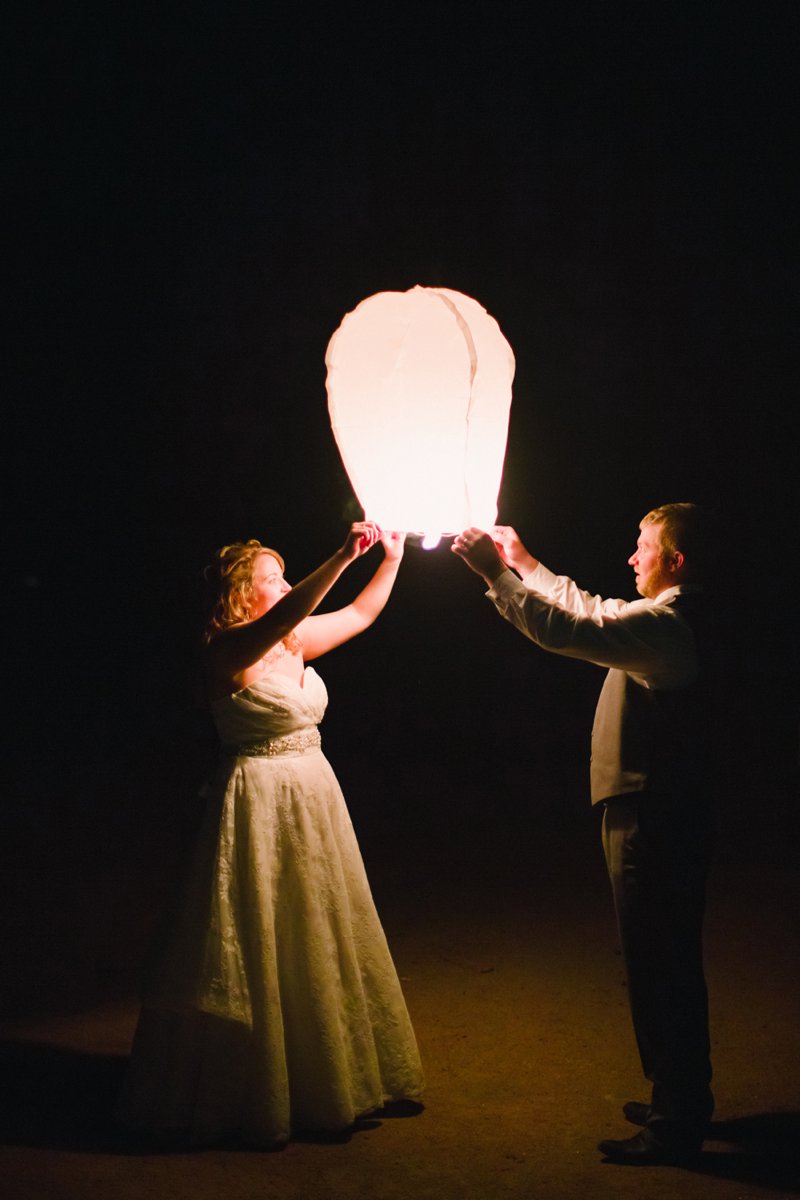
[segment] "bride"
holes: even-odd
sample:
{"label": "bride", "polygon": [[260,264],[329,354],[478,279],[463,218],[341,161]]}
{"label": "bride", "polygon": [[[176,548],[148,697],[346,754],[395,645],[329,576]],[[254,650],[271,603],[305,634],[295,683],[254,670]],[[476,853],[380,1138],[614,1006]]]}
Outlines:
{"label": "bride", "polygon": [[[147,970],[142,1008],[118,1110],[120,1121],[131,1130],[160,1140],[202,1145],[233,1138],[258,1146],[278,1146],[299,1131],[337,1132],[391,1100],[419,1098],[424,1082],[415,1038],[341,790],[320,746],[319,727],[328,697],[320,676],[305,664],[362,632],[375,620],[389,598],[403,552],[403,535],[380,532],[372,522],[354,523],[342,548],[293,588],[285,581],[282,556],[254,540],[222,548],[215,561],[218,603],[207,634],[206,674],[210,706],[222,746],[219,768],[208,789],[206,812],[181,889],[164,923]],[[371,580],[351,604],[334,612],[310,615],[345,569],[380,540],[385,554]]]}

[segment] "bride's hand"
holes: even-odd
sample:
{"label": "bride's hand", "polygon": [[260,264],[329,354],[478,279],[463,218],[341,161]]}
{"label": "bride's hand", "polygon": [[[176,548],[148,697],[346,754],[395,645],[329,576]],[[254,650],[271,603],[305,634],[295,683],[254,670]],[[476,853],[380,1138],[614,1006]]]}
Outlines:
{"label": "bride's hand", "polygon": [[377,525],[370,521],[353,522],[341,551],[347,562],[351,562],[368,551],[380,539],[380,532]]}
{"label": "bride's hand", "polygon": [[380,539],[383,546],[386,559],[395,561],[399,561],[403,557],[406,534],[403,532],[391,531],[381,531],[380,535]]}

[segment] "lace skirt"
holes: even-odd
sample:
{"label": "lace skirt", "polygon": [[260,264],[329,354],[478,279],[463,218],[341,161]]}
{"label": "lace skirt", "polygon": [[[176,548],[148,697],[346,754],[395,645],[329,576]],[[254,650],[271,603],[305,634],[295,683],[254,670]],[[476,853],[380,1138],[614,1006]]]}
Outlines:
{"label": "lace skirt", "polygon": [[147,974],[143,1005],[118,1113],[125,1126],[155,1137],[209,1144],[234,1135],[256,1145],[275,1145],[299,1130],[337,1131],[389,1100],[421,1096],[423,1077],[416,1042],[399,981],[375,907],[345,802],[333,773],[317,743],[278,752],[229,756],[209,794],[207,812],[183,884],[158,938]]}

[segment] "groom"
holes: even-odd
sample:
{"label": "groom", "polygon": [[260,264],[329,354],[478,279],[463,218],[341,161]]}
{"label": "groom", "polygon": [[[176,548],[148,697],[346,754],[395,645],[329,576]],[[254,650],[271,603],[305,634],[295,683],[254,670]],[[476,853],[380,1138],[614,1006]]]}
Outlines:
{"label": "groom", "polygon": [[454,539],[452,548],[490,587],[488,595],[502,616],[543,649],[608,668],[592,728],[591,803],[604,805],[603,844],[615,906],[633,1024],[644,1074],[653,1084],[650,1104],[629,1102],[622,1109],[630,1122],[643,1127],[635,1137],[600,1142],[599,1149],[610,1161],[627,1164],[684,1162],[699,1152],[713,1110],[707,996],[702,957],[702,930],[711,844],[712,765],[710,755],[712,650],[709,603],[702,586],[714,545],[706,512],[690,503],[658,507],[642,518],[636,549],[628,561],[634,569],[639,601],[605,600],[581,591],[571,579],[553,574],[526,550],[512,527],[496,526],[490,535],[472,527]]}

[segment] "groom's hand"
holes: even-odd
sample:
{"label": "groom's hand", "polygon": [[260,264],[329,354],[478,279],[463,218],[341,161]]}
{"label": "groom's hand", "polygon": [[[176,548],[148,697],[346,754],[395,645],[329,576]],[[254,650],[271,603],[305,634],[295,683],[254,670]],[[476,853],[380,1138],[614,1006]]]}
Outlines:
{"label": "groom's hand", "polygon": [[496,525],[491,529],[490,533],[504,562],[523,578],[534,570],[538,564],[538,560],[526,549],[513,527]]}
{"label": "groom's hand", "polygon": [[507,569],[492,538],[485,532],[475,527],[471,527],[455,537],[451,547],[452,551],[464,560],[473,571],[484,578],[491,586],[502,573]]}

